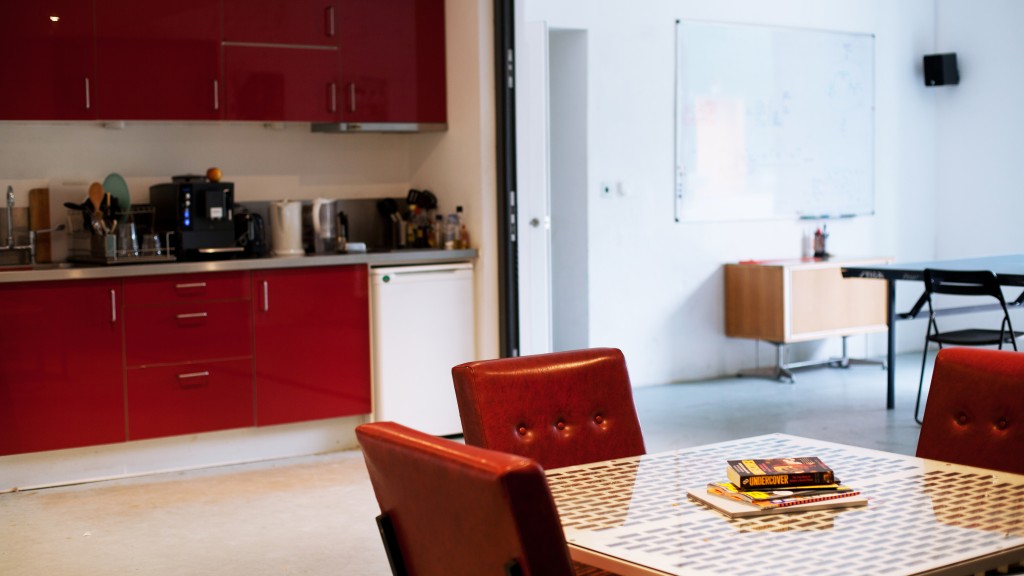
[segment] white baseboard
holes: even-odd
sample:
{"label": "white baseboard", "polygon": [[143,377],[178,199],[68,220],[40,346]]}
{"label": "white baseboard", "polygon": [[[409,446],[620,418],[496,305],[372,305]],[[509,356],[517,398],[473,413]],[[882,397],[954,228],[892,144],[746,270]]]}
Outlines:
{"label": "white baseboard", "polygon": [[311,422],[233,430],[25,454],[0,457],[0,493],[137,476],[316,454],[357,448],[354,428],[366,420],[364,415]]}

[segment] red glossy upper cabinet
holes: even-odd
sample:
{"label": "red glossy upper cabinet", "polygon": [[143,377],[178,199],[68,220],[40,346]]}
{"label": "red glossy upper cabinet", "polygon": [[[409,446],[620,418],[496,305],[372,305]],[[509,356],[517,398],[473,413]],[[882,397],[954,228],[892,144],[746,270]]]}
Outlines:
{"label": "red glossy upper cabinet", "polygon": [[221,34],[220,0],[176,0],[172,2],[144,2],[136,0],[95,0],[97,47],[97,80],[95,104],[99,118],[118,120],[215,120],[222,118],[220,66]]}
{"label": "red glossy upper cabinet", "polygon": [[254,121],[335,122],[339,120],[340,96],[340,71],[338,51],[338,0],[224,0],[224,54],[226,119]]}
{"label": "red glossy upper cabinet", "polygon": [[346,122],[446,124],[445,19],[444,0],[341,0],[339,27],[341,35],[342,87],[343,99],[342,120]]}
{"label": "red glossy upper cabinet", "polygon": [[314,45],[337,46],[339,37],[337,25],[338,9],[338,0],[224,0],[224,42],[265,43],[281,45],[306,46]]}
{"label": "red glossy upper cabinet", "polygon": [[0,91],[0,120],[80,120],[96,118],[93,101],[95,87],[93,17],[92,3],[86,0],[4,2],[0,8],[0,67],[10,85]]}
{"label": "red glossy upper cabinet", "polygon": [[225,117],[229,120],[297,122],[330,122],[338,120],[339,91],[338,50],[328,50],[260,45],[224,45],[225,77]]}

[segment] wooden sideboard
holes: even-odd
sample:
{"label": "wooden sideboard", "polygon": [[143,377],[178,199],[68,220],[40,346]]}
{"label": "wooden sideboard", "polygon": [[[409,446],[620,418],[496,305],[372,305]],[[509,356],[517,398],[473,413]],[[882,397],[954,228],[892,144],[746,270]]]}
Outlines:
{"label": "wooden sideboard", "polygon": [[[841,267],[891,262],[890,258],[871,258],[851,259],[825,258],[742,262],[725,266],[725,332],[728,337],[762,340],[778,346],[778,359],[775,371],[760,375],[793,378],[786,368],[800,366],[784,362],[784,345],[791,343],[886,331],[886,291],[883,283],[859,279],[843,279]],[[844,354],[842,359],[801,364],[806,365],[832,362],[847,363],[844,339]]]}

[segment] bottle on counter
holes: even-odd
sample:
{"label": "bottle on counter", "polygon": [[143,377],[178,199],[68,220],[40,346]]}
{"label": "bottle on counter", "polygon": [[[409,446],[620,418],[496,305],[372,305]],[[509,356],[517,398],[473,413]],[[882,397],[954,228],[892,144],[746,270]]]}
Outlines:
{"label": "bottle on counter", "polygon": [[451,213],[447,215],[444,226],[443,247],[447,250],[452,250],[456,249],[458,239],[460,235],[460,225],[458,217],[456,213]]}
{"label": "bottle on counter", "polygon": [[470,243],[469,234],[465,222],[463,212],[463,207],[460,205],[456,207],[456,213],[459,226],[459,235],[455,245],[459,249],[470,249]]}
{"label": "bottle on counter", "polygon": [[431,229],[430,244],[431,248],[442,248],[444,244],[444,225],[443,216],[435,213]]}
{"label": "bottle on counter", "polygon": [[405,247],[416,247],[416,234],[418,215],[418,208],[415,204],[409,205],[408,216],[406,219],[405,242]]}

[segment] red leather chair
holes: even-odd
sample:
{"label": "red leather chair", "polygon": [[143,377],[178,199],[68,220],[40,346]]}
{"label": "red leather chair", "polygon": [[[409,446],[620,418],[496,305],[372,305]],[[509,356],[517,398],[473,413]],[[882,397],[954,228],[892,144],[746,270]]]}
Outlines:
{"label": "red leather chair", "polygon": [[381,511],[378,519],[394,575],[439,576],[520,574],[524,576],[571,576],[573,569],[558,516],[543,470],[536,462],[524,457],[487,450],[428,435],[391,422],[360,425],[356,432]]}
{"label": "red leather chair", "polygon": [[618,349],[597,348],[467,363],[454,367],[452,372],[466,444],[530,457],[548,469],[645,454],[644,442],[632,395],[632,391],[624,357]]}
{"label": "red leather chair", "polygon": [[917,449],[917,456],[959,464],[981,467],[1024,475],[1024,353],[974,348],[949,348],[938,351]]}

